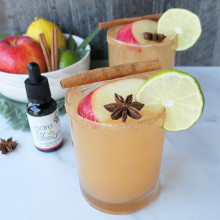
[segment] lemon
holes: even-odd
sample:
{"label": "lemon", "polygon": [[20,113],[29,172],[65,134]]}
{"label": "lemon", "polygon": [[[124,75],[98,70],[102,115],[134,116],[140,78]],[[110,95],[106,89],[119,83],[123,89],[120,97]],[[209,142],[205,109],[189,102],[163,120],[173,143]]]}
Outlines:
{"label": "lemon", "polygon": [[52,28],[56,28],[58,32],[58,48],[66,48],[66,41],[60,29],[53,23],[45,19],[41,18],[35,18],[35,19],[29,26],[27,30],[27,36],[31,37],[31,38],[39,43],[40,43],[39,35],[40,33],[44,33],[45,35],[46,41],[49,48],[50,50],[51,48],[51,30]]}
{"label": "lemon", "polygon": [[188,49],[194,45],[199,38],[202,32],[202,29],[200,20],[198,16],[190,11],[185,9],[175,8],[166,11],[160,18],[158,22],[157,31],[159,33],[163,34],[169,38],[173,38],[177,35],[177,44],[176,51],[183,51]]}
{"label": "lemon", "polygon": [[146,105],[144,108],[147,112],[154,113],[160,111],[164,108],[166,108],[166,116],[164,124],[164,129],[170,131],[176,131],[185,130],[191,127],[198,121],[202,114],[204,106],[204,99],[202,91],[198,82],[195,78],[188,74],[184,72],[177,70],[171,69],[167,69],[155,74],[146,81],[139,89],[136,95],[136,100]]}

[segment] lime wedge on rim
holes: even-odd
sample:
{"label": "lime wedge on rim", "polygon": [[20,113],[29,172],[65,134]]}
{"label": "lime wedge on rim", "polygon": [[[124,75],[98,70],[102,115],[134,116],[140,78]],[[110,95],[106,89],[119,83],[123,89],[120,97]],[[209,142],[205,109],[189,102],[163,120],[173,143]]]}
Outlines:
{"label": "lime wedge on rim", "polygon": [[183,51],[188,49],[194,45],[199,38],[202,32],[202,29],[199,17],[195,14],[190,11],[185,9],[174,8],[168,10],[162,15],[158,21],[157,32],[163,34],[169,38],[174,38],[177,34],[177,42],[176,51]]}
{"label": "lime wedge on rim", "polygon": [[195,78],[187,73],[177,70],[172,69],[168,69],[157,73],[151,77],[146,81],[143,84],[139,89],[136,95],[136,101],[140,102],[145,104],[144,109],[150,113],[154,113],[160,111],[164,108],[166,108],[166,115],[163,127],[168,131],[177,131],[189,129],[191,127],[198,121],[202,114],[204,106],[204,99],[202,91],[198,82]]}

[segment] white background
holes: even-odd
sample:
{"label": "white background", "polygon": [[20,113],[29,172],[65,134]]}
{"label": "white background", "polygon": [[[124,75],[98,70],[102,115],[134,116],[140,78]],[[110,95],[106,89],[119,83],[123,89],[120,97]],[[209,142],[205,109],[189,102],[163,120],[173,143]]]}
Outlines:
{"label": "white background", "polygon": [[5,139],[11,137],[19,142],[17,149],[13,152],[6,155],[0,155],[0,220],[70,220],[86,219],[94,220],[164,220],[184,220],[188,219],[199,220],[220,220],[220,101],[220,67],[177,67],[177,68],[192,74],[198,79],[204,92],[206,103],[203,116],[197,124],[189,130],[181,132],[176,132],[166,134],[161,173],[162,190],[156,201],[144,208],[132,214],[126,215],[111,215],[100,212],[90,207],[85,201],[80,191],[78,181],[76,167],[70,134],[68,120],[66,115],[61,118],[61,124],[63,132],[64,142],[64,146],[56,152],[50,153],[43,153],[34,148],[30,132],[24,132],[12,130],[6,122],[7,121],[0,116],[0,137]]}

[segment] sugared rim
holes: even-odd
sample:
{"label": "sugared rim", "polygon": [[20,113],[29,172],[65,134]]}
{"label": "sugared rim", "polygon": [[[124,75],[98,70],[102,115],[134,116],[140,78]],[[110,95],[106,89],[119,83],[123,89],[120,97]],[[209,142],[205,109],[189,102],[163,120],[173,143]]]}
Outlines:
{"label": "sugared rim", "polygon": [[[77,109],[76,105],[75,107],[71,107],[68,101],[70,95],[72,96],[71,94],[73,91],[74,95],[78,92],[81,93],[82,89],[82,87],[74,87],[68,89],[65,98],[65,106],[67,114],[75,120],[76,122],[89,125],[96,128],[102,128],[102,127],[110,129],[122,129],[135,128],[138,124],[138,126],[142,125],[149,126],[153,123],[160,119],[166,120],[165,119],[165,114],[166,110],[165,108],[146,119],[138,120],[132,122],[116,124],[112,123],[97,122],[84,118],[79,115],[78,114],[76,110]],[[93,87],[90,88],[94,88],[91,91],[95,88]]]}
{"label": "sugared rim", "polygon": [[143,48],[148,47],[158,47],[167,45],[175,43],[177,39],[177,36],[174,38],[160,42],[154,42],[150,44],[134,44],[128,43],[121,41],[120,41],[115,38],[111,36],[110,36],[109,32],[113,29],[119,27],[117,28],[124,26],[122,25],[116,25],[118,26],[110,27],[107,31],[107,42],[109,43],[113,42],[111,43],[120,44],[122,46],[127,46],[129,45],[131,47]]}
{"label": "sugared rim", "polygon": [[[69,68],[73,67],[73,66],[78,64],[83,61],[89,56],[91,49],[90,45],[87,45],[86,49],[89,51],[79,60],[75,63],[69,66],[62,69],[59,69],[54,71],[46,72],[42,73],[43,76],[49,76],[55,74],[60,71],[64,71],[68,69]],[[23,74],[9,73],[1,71],[0,70],[0,74],[5,75],[3,74],[8,75],[10,75],[16,77],[22,77],[22,76],[26,78],[29,75],[27,74]],[[84,39],[78,36],[74,35],[72,35],[75,39],[80,40],[81,40],[80,44]],[[67,38],[69,35],[70,34],[64,33],[62,34]]]}

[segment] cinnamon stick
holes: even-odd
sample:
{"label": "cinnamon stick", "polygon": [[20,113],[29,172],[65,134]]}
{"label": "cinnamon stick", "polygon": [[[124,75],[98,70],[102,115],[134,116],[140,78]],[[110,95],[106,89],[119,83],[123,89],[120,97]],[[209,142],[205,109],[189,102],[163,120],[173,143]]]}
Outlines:
{"label": "cinnamon stick", "polygon": [[51,31],[51,65],[52,71],[57,70],[58,68],[58,47],[57,43],[58,45],[57,38],[57,29],[55,28],[54,27]]}
{"label": "cinnamon stick", "polygon": [[59,30],[55,29],[55,33],[54,37],[55,45],[54,44],[55,48],[55,70],[58,70],[58,31]]}
{"label": "cinnamon stick", "polygon": [[98,23],[98,25],[99,29],[103,29],[111,27],[118,25],[122,25],[130,23],[135,21],[147,19],[151,20],[158,21],[159,19],[162,15],[162,13],[157,13],[159,14],[154,14],[137,17],[127,18],[118,19],[105,22]]}
{"label": "cinnamon stick", "polygon": [[60,81],[62,88],[68,88],[101,81],[109,80],[130,75],[141,73],[157,70],[161,68],[160,62],[159,64],[159,59],[153,59],[150,61],[144,62],[130,63],[121,65],[102,68],[91,70],[76,74],[72,76],[65,78]]}
{"label": "cinnamon stick", "polygon": [[51,66],[52,72],[54,70],[55,66],[54,51],[54,29],[51,29]]}
{"label": "cinnamon stick", "polygon": [[41,33],[40,35],[39,33],[40,45],[43,52],[44,57],[46,62],[47,70],[50,71],[51,71],[51,63],[50,63],[51,61],[49,48],[48,48],[44,33]]}

